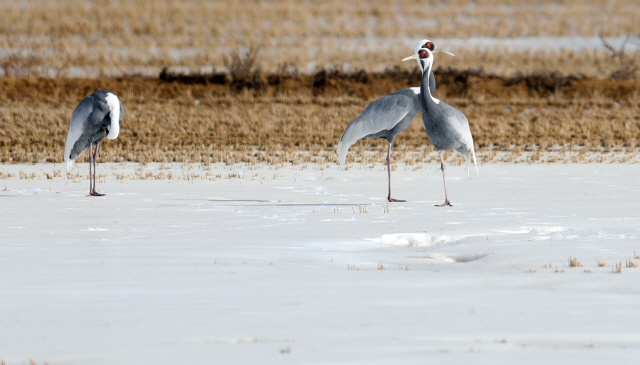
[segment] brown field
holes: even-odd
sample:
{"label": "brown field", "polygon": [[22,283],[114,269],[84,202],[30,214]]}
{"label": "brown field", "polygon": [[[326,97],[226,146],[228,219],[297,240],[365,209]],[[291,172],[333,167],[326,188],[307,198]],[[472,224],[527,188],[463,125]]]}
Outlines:
{"label": "brown field", "polygon": [[[236,51],[254,48],[259,49],[260,67],[267,73],[286,67],[308,73],[333,68],[350,72],[362,69],[368,72],[380,72],[398,65],[409,70],[412,65],[401,65],[399,60],[410,54],[414,41],[427,37],[458,55],[454,58],[439,58],[444,65],[459,69],[482,69],[487,73],[506,76],[552,70],[567,75],[581,74],[591,77],[607,77],[619,66],[597,38],[599,34],[609,37],[622,37],[639,32],[640,8],[636,0],[566,0],[449,1],[445,4],[440,1],[390,0],[378,1],[303,1],[291,0],[269,1],[142,0],[119,2],[97,2],[81,0],[60,1],[48,0],[20,3],[8,0],[0,0],[0,67],[6,76],[88,77],[140,75],[156,76],[164,66],[224,66],[226,56]],[[558,51],[553,46],[553,39],[546,40],[550,47],[534,51],[524,50],[486,49],[473,40],[484,37],[510,39],[569,37],[595,38],[592,49]],[[468,39],[464,46],[452,48],[445,39]]]}
{"label": "brown field", "polygon": [[[467,1],[324,1],[158,1],[96,2],[83,0],[24,2],[0,1],[0,102],[0,162],[61,162],[71,111],[83,97],[100,88],[118,93],[127,110],[119,139],[105,142],[101,154],[102,161],[264,162],[321,163],[336,160],[333,150],[344,128],[374,99],[401,88],[420,85],[416,64],[399,61],[412,53],[412,42],[426,36],[458,56],[436,56],[437,96],[462,110],[468,116],[478,151],[484,161],[536,161],[566,161],[547,154],[566,150],[574,153],[572,161],[593,161],[592,152],[626,152],[626,156],[616,161],[629,161],[636,153],[640,128],[640,60],[636,37],[631,37],[624,52],[618,47],[608,49],[598,37],[619,38],[638,33],[640,10],[636,0],[560,1],[543,0]],[[430,161],[435,158],[419,119],[395,141],[394,160],[402,162]],[[348,161],[374,162],[383,160],[384,142],[368,140],[357,143]],[[536,50],[483,47],[477,39],[534,39]],[[553,47],[554,37],[593,39],[593,49],[561,49]],[[215,69],[218,74],[182,79],[171,73],[160,75],[165,69]],[[448,48],[446,40],[457,41],[465,47]],[[550,43],[548,49],[540,46],[541,38]],[[255,57],[242,58],[249,49]]]}
{"label": "brown field", "polygon": [[[235,88],[229,80],[219,84],[207,82],[191,84],[140,78],[70,79],[58,78],[0,78],[0,100],[7,100],[0,108],[0,157],[2,162],[61,162],[71,112],[81,99],[97,89],[108,89],[118,94],[127,109],[117,141],[104,140],[100,161],[179,162],[316,163],[336,162],[334,149],[344,128],[375,98],[398,89],[419,84],[417,71],[413,73],[361,74],[336,74],[305,76],[262,75],[260,88]],[[577,161],[589,161],[589,152],[626,152],[626,162],[636,155],[640,130],[640,80],[573,79],[535,76],[519,79],[507,79],[441,70],[436,72],[438,87],[436,96],[461,109],[468,117],[478,153],[483,161],[512,161],[524,152],[530,152],[529,161],[546,160],[543,154],[554,151],[573,151],[580,154]],[[419,118],[395,140],[395,162],[430,161],[435,158]],[[369,139],[357,143],[347,161],[373,162],[382,160],[386,149],[385,142]]]}

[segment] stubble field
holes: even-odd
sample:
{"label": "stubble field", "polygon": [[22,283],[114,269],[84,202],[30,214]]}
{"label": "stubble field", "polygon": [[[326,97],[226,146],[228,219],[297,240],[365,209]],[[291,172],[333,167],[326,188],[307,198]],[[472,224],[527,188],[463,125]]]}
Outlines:
{"label": "stubble field", "polygon": [[[193,84],[138,78],[83,79],[0,78],[0,98],[7,101],[0,109],[0,162],[61,162],[71,112],[82,98],[97,89],[107,89],[119,95],[126,109],[119,138],[113,141],[105,140],[100,151],[101,161],[236,163],[336,163],[335,147],[344,128],[375,98],[404,87],[416,86],[419,75],[417,71],[409,77],[389,74],[369,74],[362,78],[329,76],[318,85],[317,75],[286,78],[273,85],[266,79],[262,89],[233,89],[231,85],[209,83]],[[438,83],[437,96],[463,111],[468,117],[479,157],[482,161],[611,162],[600,153],[626,153],[617,162],[635,161],[640,133],[640,81],[584,79],[571,81],[560,87],[562,80],[528,78],[510,85],[508,80],[468,75],[450,75],[436,72]],[[435,161],[436,155],[425,135],[419,115],[412,125],[396,139],[393,159],[410,164]],[[377,140],[364,140],[355,145],[347,160],[367,163],[382,162],[387,144]],[[450,162],[462,162],[460,155],[452,155]]]}
{"label": "stubble field", "polygon": [[[334,149],[343,130],[372,100],[398,89],[420,85],[416,63],[401,62],[417,39],[429,37],[441,47],[457,53],[456,57],[437,55],[435,66],[438,89],[435,95],[463,111],[469,119],[477,150],[483,161],[582,161],[635,161],[640,112],[638,39],[633,35],[640,20],[640,9],[634,1],[520,2],[462,1],[445,4],[408,1],[356,2],[325,1],[300,4],[292,0],[273,2],[245,1],[231,2],[182,1],[172,2],[134,1],[124,4],[77,1],[25,3],[18,7],[11,2],[0,2],[4,14],[0,22],[0,115],[0,162],[60,162],[71,113],[80,100],[97,89],[107,89],[118,94],[127,109],[119,139],[105,142],[100,157],[102,161],[236,163],[336,163]],[[411,164],[436,159],[418,118],[395,142],[394,160]],[[357,143],[347,160],[370,163],[383,160],[385,143],[370,140]],[[610,155],[625,152],[623,158]],[[610,156],[589,155],[604,152]]]}
{"label": "stubble field", "polygon": [[[447,64],[456,69],[481,68],[490,73],[504,76],[552,70],[565,74],[608,75],[618,66],[598,39],[599,34],[615,42],[638,31],[640,8],[634,0],[604,1],[489,1],[398,1],[297,1],[293,0],[273,1],[129,1],[124,3],[83,1],[52,1],[26,2],[18,7],[13,1],[2,0],[0,4],[3,14],[0,20],[0,69],[10,76],[42,75],[72,77],[88,77],[133,75],[156,76],[164,66],[178,65],[194,68],[204,66],[225,66],[225,58],[233,52],[252,48],[259,50],[261,68],[268,73],[287,67],[305,73],[334,68],[346,71],[380,72],[397,64],[399,60],[409,54],[415,41],[426,37],[457,54],[456,58],[446,60]],[[637,51],[637,43],[631,42],[626,50]]]}

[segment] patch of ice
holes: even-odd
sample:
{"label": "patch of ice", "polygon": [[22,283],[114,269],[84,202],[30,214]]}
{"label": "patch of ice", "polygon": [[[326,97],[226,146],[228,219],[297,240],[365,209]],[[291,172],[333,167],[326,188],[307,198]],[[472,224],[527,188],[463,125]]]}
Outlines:
{"label": "patch of ice", "polygon": [[442,236],[427,234],[429,233],[398,233],[396,234],[388,234],[380,236],[379,242],[390,245],[405,247],[423,247],[442,244],[452,243],[456,242],[456,237],[441,235]]}
{"label": "patch of ice", "polygon": [[569,228],[556,226],[525,226],[523,228],[530,232],[534,232],[540,234],[540,235],[552,233],[557,232],[562,232],[570,230]]}
{"label": "patch of ice", "polygon": [[109,231],[109,229],[105,228],[90,227],[85,230],[81,230],[83,231],[96,232],[96,231],[100,232],[105,231]]}
{"label": "patch of ice", "polygon": [[521,234],[528,233],[532,230],[525,229],[523,230],[494,230],[495,232],[509,234]]}
{"label": "patch of ice", "polygon": [[485,257],[490,254],[475,254],[469,253],[471,254],[460,254],[448,255],[436,254],[421,256],[408,256],[414,258],[421,258],[432,259],[445,262],[452,263],[464,263],[473,261],[478,260]]}
{"label": "patch of ice", "polygon": [[549,236],[541,236],[539,237],[533,237],[528,241],[538,241],[551,240],[551,237]]}
{"label": "patch of ice", "polygon": [[557,232],[550,234],[550,239],[555,240],[565,240],[574,239],[580,237],[577,235],[565,235],[558,232]]}

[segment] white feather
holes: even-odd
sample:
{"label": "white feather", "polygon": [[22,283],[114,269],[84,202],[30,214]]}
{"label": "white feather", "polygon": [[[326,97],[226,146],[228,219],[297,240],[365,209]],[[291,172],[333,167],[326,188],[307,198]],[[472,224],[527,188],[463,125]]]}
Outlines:
{"label": "white feather", "polygon": [[[419,51],[425,43],[430,42],[428,39],[423,39],[419,41],[414,45],[414,53],[418,53]],[[422,68],[422,66],[419,58],[415,60],[417,61],[419,67]]]}
{"label": "white feather", "polygon": [[420,87],[413,87],[409,88],[415,93],[413,94],[419,95],[420,93]]}
{"label": "white feather", "polygon": [[71,158],[66,157],[65,159],[66,165],[66,170],[68,173],[72,170],[74,163],[75,160],[69,159]]}
{"label": "white feather", "polygon": [[75,130],[70,128],[69,133],[68,131],[67,141],[65,145],[65,152],[64,159],[66,164],[66,168],[67,172],[71,172],[74,164],[74,160],[70,158],[70,154],[72,149],[75,142],[79,137],[83,131],[80,129]]}
{"label": "white feather", "polygon": [[120,109],[120,102],[117,97],[117,96],[111,93],[107,93],[105,98],[110,110],[110,114],[111,124],[107,138],[113,140],[117,138],[119,133]]}
{"label": "white feather", "polygon": [[[425,71],[423,71],[430,75],[433,64],[434,59],[433,57],[433,53],[429,50],[427,49],[430,55],[429,59],[427,59],[427,63],[428,63]],[[431,95],[431,91],[428,82],[426,86],[427,88],[429,97],[431,97],[432,101],[436,104],[440,104],[440,100],[436,98]]]}

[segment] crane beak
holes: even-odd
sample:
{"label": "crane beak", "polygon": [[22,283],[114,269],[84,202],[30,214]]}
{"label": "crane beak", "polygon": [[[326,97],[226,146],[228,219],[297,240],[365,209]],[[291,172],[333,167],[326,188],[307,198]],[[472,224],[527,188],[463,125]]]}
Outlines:
{"label": "crane beak", "polygon": [[419,59],[419,57],[418,53],[416,53],[412,55],[403,59],[402,60],[402,61],[406,61],[415,59]]}
{"label": "crane beak", "polygon": [[435,53],[436,52],[440,52],[451,56],[455,56],[456,55],[452,53],[443,49],[436,47],[435,47],[433,52]]}

